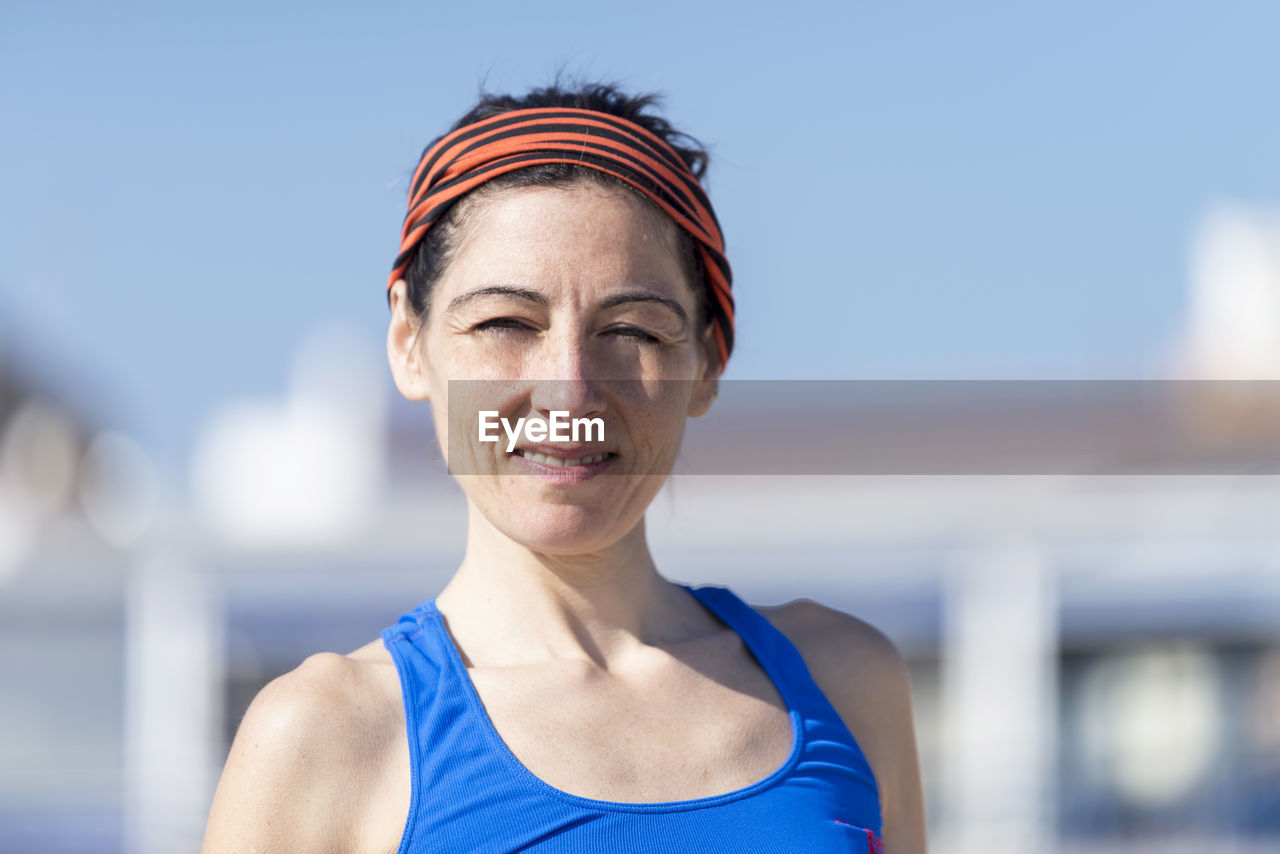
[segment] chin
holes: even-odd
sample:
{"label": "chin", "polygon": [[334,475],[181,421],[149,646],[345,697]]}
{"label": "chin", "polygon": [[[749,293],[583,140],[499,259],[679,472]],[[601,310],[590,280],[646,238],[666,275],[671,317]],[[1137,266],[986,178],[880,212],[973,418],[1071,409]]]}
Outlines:
{"label": "chin", "polygon": [[613,513],[606,513],[602,507],[546,504],[541,506],[525,508],[513,518],[508,517],[506,532],[530,549],[541,552],[556,554],[572,554],[594,552],[611,546],[623,537],[635,524],[638,518],[628,524]]}
{"label": "chin", "polygon": [[513,506],[505,502],[503,506],[481,508],[493,525],[504,534],[530,550],[550,554],[580,554],[604,550],[624,537],[644,515],[620,516],[617,502],[593,502],[589,504],[534,502]]}

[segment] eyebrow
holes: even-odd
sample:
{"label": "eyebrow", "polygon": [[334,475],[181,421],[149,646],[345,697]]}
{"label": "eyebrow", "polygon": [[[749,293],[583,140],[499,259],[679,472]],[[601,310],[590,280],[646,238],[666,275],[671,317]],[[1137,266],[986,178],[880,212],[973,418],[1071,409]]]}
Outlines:
{"label": "eyebrow", "polygon": [[479,288],[459,295],[452,299],[447,307],[445,312],[452,312],[471,300],[484,296],[499,295],[510,296],[529,301],[542,306],[548,305],[548,300],[544,295],[531,289],[508,286],[496,285]]}
{"label": "eyebrow", "polygon": [[688,326],[688,316],[683,307],[676,300],[645,290],[631,290],[610,296],[601,302],[600,307],[605,309],[632,302],[656,302],[664,305],[677,315],[684,325]]}

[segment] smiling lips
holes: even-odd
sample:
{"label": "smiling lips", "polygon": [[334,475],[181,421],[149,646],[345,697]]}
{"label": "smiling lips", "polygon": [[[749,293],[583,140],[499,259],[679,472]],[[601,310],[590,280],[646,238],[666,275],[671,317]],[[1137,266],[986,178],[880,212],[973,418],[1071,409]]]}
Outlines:
{"label": "smiling lips", "polygon": [[[548,448],[544,447],[526,448],[515,449],[514,454],[549,467],[560,468],[568,468],[588,465],[603,462],[615,456],[614,452],[606,451],[587,454],[582,453],[587,448]],[[579,454],[576,456],[567,456],[570,454]]]}

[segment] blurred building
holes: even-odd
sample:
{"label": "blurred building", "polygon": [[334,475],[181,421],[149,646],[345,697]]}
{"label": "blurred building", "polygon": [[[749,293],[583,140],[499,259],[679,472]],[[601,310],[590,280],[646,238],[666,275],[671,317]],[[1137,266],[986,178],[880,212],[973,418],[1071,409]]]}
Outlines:
{"label": "blurred building", "polygon": [[125,588],[134,545],[145,531],[155,500],[155,483],[144,453],[127,437],[103,429],[69,401],[0,360],[0,687],[0,851],[119,850],[124,774]]}

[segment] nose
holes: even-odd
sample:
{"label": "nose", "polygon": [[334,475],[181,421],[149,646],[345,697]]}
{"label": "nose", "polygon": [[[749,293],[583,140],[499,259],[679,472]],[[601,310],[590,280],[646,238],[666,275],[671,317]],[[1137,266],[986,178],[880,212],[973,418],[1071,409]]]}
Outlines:
{"label": "nose", "polygon": [[529,366],[532,370],[531,406],[537,413],[548,414],[553,411],[567,411],[571,417],[585,417],[599,415],[605,409],[605,401],[597,371],[593,369],[584,338],[576,333],[548,337],[536,365]]}

